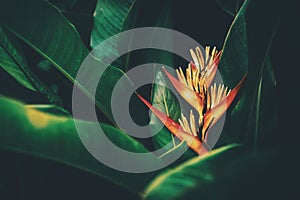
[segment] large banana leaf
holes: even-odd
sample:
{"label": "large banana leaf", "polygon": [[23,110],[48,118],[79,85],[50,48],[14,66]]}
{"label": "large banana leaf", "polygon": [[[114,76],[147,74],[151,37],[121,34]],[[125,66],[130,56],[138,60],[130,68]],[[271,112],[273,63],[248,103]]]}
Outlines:
{"label": "large banana leaf", "polygon": [[274,78],[274,74],[269,56],[269,52],[273,37],[275,33],[282,7],[281,3],[264,0],[257,1],[255,0],[250,1],[246,0],[236,16],[227,35],[219,68],[225,84],[232,88],[236,85],[243,75],[248,71],[248,77],[241,94],[241,98],[237,105],[231,113],[229,134],[235,139],[246,143],[256,149],[260,137],[267,141],[266,136],[272,132],[276,123],[276,105],[275,90],[276,82]]}
{"label": "large banana leaf", "polygon": [[[5,150],[32,155],[40,158],[47,159],[72,166],[81,169],[99,176],[105,179],[132,191],[139,192],[145,185],[155,174],[155,172],[144,174],[131,174],[115,170],[97,161],[86,149],[83,145],[78,135],[73,119],[63,114],[57,115],[45,113],[46,107],[42,108],[39,105],[36,110],[34,106],[26,106],[19,102],[2,97],[0,99],[0,112],[2,113],[0,117],[0,148]],[[144,153],[149,151],[145,147],[120,130],[105,124],[100,124],[105,133],[112,142],[119,147],[132,152]],[[90,126],[97,125],[90,122],[78,121],[81,126],[86,126],[88,131]],[[92,137],[91,133],[86,132],[84,137]],[[153,155],[153,159],[160,163],[161,161]],[[152,163],[145,163],[144,164],[149,165]],[[58,109],[53,109],[57,112]],[[50,107],[52,111],[54,110]]]}
{"label": "large banana leaf", "polygon": [[[145,199],[149,200],[160,199],[172,200],[191,199],[208,199],[215,200],[222,199],[226,200],[237,199],[294,199],[293,195],[297,195],[298,191],[296,186],[299,176],[298,168],[300,163],[297,155],[296,146],[287,149],[283,146],[261,154],[254,154],[247,152],[242,148],[232,148],[232,146],[226,146],[219,149],[213,150],[209,156],[203,159],[199,158],[195,158],[184,163],[180,166],[176,168],[163,173],[154,179],[152,183],[147,188],[145,192]],[[293,165],[286,164],[293,160]]]}
{"label": "large banana leaf", "polygon": [[[0,8],[0,23],[4,25],[9,30],[20,39],[32,48],[38,53],[53,64],[60,72],[73,83],[80,66],[88,54],[88,51],[82,42],[80,37],[76,29],[63,15],[58,9],[47,1],[31,0],[26,1],[13,0],[9,1],[1,1]],[[103,113],[112,121],[112,116],[110,106],[110,98],[112,89],[117,81],[123,74],[123,72],[113,66],[109,66],[98,85],[102,92],[97,92],[96,103]],[[84,91],[82,92],[89,94],[83,87],[80,87],[81,83],[75,83]],[[89,80],[93,78],[90,77],[85,77]],[[111,72],[111,76],[107,74]],[[90,98],[94,98],[89,95]]]}
{"label": "large banana leaf", "polygon": [[226,163],[226,160],[234,158],[239,152],[242,148],[236,148],[235,145],[229,145],[212,151],[206,158],[197,157],[183,163],[179,166],[173,169],[164,172],[153,180],[151,184],[146,188],[145,193],[145,199],[196,199],[200,198],[207,199],[210,195],[209,191],[205,190],[213,183],[214,183],[217,177],[215,177],[223,172],[223,167]]}

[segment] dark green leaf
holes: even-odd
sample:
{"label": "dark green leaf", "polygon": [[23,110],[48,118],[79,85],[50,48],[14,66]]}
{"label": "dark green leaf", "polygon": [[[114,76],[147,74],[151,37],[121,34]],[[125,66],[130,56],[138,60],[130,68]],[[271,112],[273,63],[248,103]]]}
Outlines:
{"label": "dark green leaf", "polygon": [[[181,141],[174,136],[167,128],[163,126],[160,120],[152,113],[150,117],[150,125],[152,133],[156,135],[152,138],[155,149],[163,148],[167,151],[160,157],[164,160],[167,160],[172,157],[181,153],[184,151],[183,155],[178,159],[171,165],[177,165],[184,161],[196,156],[196,154],[192,150],[188,149],[185,142],[181,143]],[[156,75],[153,86],[152,91],[152,104],[157,108],[165,113],[174,120],[177,121],[180,116],[182,111],[180,106],[176,95],[171,92],[168,88],[173,87],[168,81],[165,75],[162,71],[162,66],[157,65],[155,69],[156,71]],[[172,28],[172,16],[172,1],[164,1],[165,9],[160,10],[157,21],[155,25],[157,27]],[[174,55],[168,52],[161,51],[157,51],[151,52],[148,55],[148,61],[151,62],[156,61],[154,62],[160,63],[173,68],[177,68],[176,63],[174,66]],[[170,37],[170,43],[172,43],[172,37]],[[162,130],[158,128],[163,127]]]}
{"label": "dark green leaf", "polygon": [[[231,148],[227,146],[213,151],[211,155],[203,159],[199,158],[195,158],[174,169],[164,173],[157,177],[148,187],[145,193],[145,199],[151,200],[154,199],[178,200],[185,199],[206,199],[217,200],[222,199],[226,200],[239,199],[293,199],[298,192],[297,185],[299,178],[299,167],[300,161],[297,155],[297,147],[291,147],[281,146],[274,150],[255,155],[255,154],[244,152],[242,148]],[[290,165],[291,160],[294,164]]]}
{"label": "dark green leaf", "polygon": [[88,53],[86,48],[81,41],[77,31],[61,13],[58,9],[46,1],[32,0],[26,1],[11,0],[13,1],[8,1],[2,2],[0,19],[2,24],[8,28],[12,32],[43,56],[49,60],[63,73],[71,80],[75,77],[77,70],[81,63]]}
{"label": "dark green leaf", "polygon": [[[110,0],[98,0],[97,3],[96,8],[94,12],[94,26],[92,30],[91,39],[91,47],[94,48],[103,41],[108,38],[116,34],[121,32],[124,24],[131,10],[135,4],[136,0],[126,0],[122,1]],[[108,49],[112,55],[117,55],[117,46],[112,49]]]}
{"label": "dark green leaf", "polygon": [[31,90],[36,91],[36,90],[32,83],[32,79],[30,80],[31,77],[29,78],[25,75],[23,71],[28,72],[29,72],[29,70],[26,62],[24,57],[21,53],[19,49],[18,51],[16,48],[9,39],[5,33],[2,27],[0,25],[0,63],[1,61],[0,66],[12,76],[22,85],[27,88]]}
{"label": "dark green leaf", "polygon": [[83,13],[68,11],[63,11],[62,13],[66,16],[69,21],[75,26],[79,33],[83,42],[84,42],[85,46],[90,47],[90,43],[91,33],[93,26],[93,18],[92,13]]}
{"label": "dark green leaf", "polygon": [[[74,26],[66,19],[58,9],[46,1],[34,0],[22,1],[12,0],[10,1],[1,2],[0,9],[0,22],[6,26],[9,30],[46,59],[50,61],[60,72],[72,82],[74,82],[76,75],[81,64],[88,54],[88,51],[82,42],[78,33]],[[112,116],[110,106],[111,87],[115,85],[117,79],[123,75],[123,72],[112,66],[107,69],[113,74],[110,76],[106,75],[104,79],[103,76],[99,85],[108,87],[101,87],[101,92],[96,93],[100,96],[96,96],[96,103],[104,114],[112,121]],[[77,83],[82,90],[87,94],[90,93],[80,86],[81,83]],[[88,81],[91,77],[87,77]]]}
{"label": "dark green leaf", "polygon": [[12,35],[8,36],[2,26],[0,26],[0,66],[7,72],[17,81],[22,85],[27,88],[34,91],[38,91],[45,94],[48,98],[51,103],[60,104],[60,100],[36,75],[31,72],[25,59],[22,53],[22,50],[19,41]]}
{"label": "dark green leaf", "polygon": [[106,0],[98,0],[97,3],[94,13],[94,26],[91,37],[91,46],[94,48],[100,43],[104,40],[120,32],[121,32],[124,23],[128,16],[136,1],[136,0],[115,1],[115,0],[110,1]]}
{"label": "dark green leaf", "polygon": [[50,0],[50,2],[59,8],[63,10],[69,9],[75,6],[77,1],[78,0],[65,0],[61,1],[57,0]]}
{"label": "dark green leaf", "polygon": [[[152,139],[156,149],[164,148],[166,152],[161,155],[161,159],[166,160],[170,157],[171,159],[175,155],[177,155],[184,151],[183,155],[171,165],[176,165],[180,163],[193,157],[197,156],[197,154],[191,150],[187,148],[186,143],[181,143],[181,141],[172,134],[153,113],[151,113],[150,120],[150,126],[152,134],[155,134]],[[168,84],[165,76],[162,71],[161,72],[159,67],[156,75],[155,84],[153,87],[153,92],[152,104],[158,109],[170,116],[173,120],[177,121],[181,114],[181,109],[178,101],[176,96],[167,88],[165,86],[173,87]]]}
{"label": "dark green leaf", "polygon": [[212,151],[208,156],[204,158],[198,157],[192,159],[175,168],[163,173],[157,177],[152,182],[147,188],[145,192],[145,199],[197,199],[199,198],[204,199],[208,199],[210,192],[205,190],[213,183],[214,183],[218,175],[223,172],[222,167],[228,160],[233,158],[239,152],[240,148],[232,148],[237,145],[229,145]]}
{"label": "dark green leaf", "polygon": [[[248,1],[246,0],[237,15],[229,31],[223,49],[224,50],[219,67],[225,84],[232,88],[234,87],[246,72],[248,72],[247,80],[244,85],[244,89],[241,92],[241,97],[231,114],[230,134],[235,139],[255,147],[257,143],[258,134],[263,134],[268,135],[273,130],[276,119],[276,108],[274,104],[270,104],[270,99],[276,100],[274,90],[275,84],[274,77],[274,73],[271,65],[268,61],[269,57],[268,55],[273,37],[275,33],[282,7],[279,3],[275,2],[271,6],[268,0],[257,1],[259,0]],[[260,88],[260,79],[262,84]],[[270,118],[272,122],[269,122]],[[261,97],[263,94],[264,98]]]}
{"label": "dark green leaf", "polygon": [[[254,149],[260,148],[264,145],[268,145],[272,143],[274,135],[277,127],[276,126],[278,118],[278,102],[276,99],[276,81],[271,62],[270,57],[268,57],[265,64],[262,77],[260,81],[258,89],[257,98],[254,106],[256,110],[255,114],[257,115],[255,118],[255,133],[254,137],[248,136],[251,140],[249,142],[254,144]],[[258,94],[260,90],[260,95]]]}
{"label": "dark green leaf", "polygon": [[[165,148],[165,153],[160,157],[164,160],[168,160],[169,157],[173,157],[174,153],[176,155],[181,152],[185,150],[184,154],[175,162],[171,164],[175,165],[180,163],[197,155],[192,151],[193,150],[188,149],[185,142],[183,143],[171,133],[153,113],[151,113],[150,120],[150,126],[152,134],[155,134],[152,139],[156,149]],[[163,71],[158,71],[156,75],[155,84],[153,87],[153,92],[152,105],[169,116],[176,121],[180,117],[181,113],[181,109],[178,101],[176,96],[167,88],[166,89],[167,83],[166,78],[162,72]]]}
{"label": "dark green leaf", "polygon": [[[58,116],[39,111],[32,106],[28,107],[18,102],[1,97],[0,100],[0,107],[1,113],[6,113],[0,117],[0,148],[12,151],[31,155],[69,165],[89,172],[114,182],[124,187],[137,192],[141,190],[145,185],[155,174],[156,172],[144,174],[132,174],[118,171],[104,165],[95,159],[86,149],[83,145],[78,135],[73,119],[65,116]],[[132,152],[149,152],[142,145],[118,129],[101,123],[102,128],[111,141],[119,147]],[[80,124],[88,127],[94,124],[89,122],[79,121]],[[87,132],[85,136],[91,138],[94,137]],[[152,158],[156,161],[156,156]],[[152,163],[144,163],[148,165]]]}

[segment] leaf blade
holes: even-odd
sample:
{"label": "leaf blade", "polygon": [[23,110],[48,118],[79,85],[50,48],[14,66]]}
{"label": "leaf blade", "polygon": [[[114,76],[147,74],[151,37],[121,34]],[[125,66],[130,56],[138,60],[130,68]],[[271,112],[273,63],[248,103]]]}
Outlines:
{"label": "leaf blade", "polygon": [[[262,76],[269,82],[265,83],[268,87],[262,87],[262,94],[266,93],[275,99],[275,83],[271,81],[274,74],[272,67],[268,63],[270,46],[275,33],[282,7],[279,3],[275,3],[271,8],[267,0],[261,1],[250,1],[246,0],[242,6],[234,20],[228,33],[224,44],[222,57],[220,63],[220,70],[224,83],[232,88],[244,74],[248,71],[248,77],[243,90],[239,101],[231,113],[230,136],[236,140],[244,143],[251,147],[254,145],[254,140],[255,124],[257,116],[260,118],[260,126],[258,131],[265,135],[270,135],[276,124],[276,120],[267,128],[262,125],[268,122],[267,118],[273,118],[276,113],[276,106],[272,105],[274,109],[265,109],[264,118],[257,115],[254,108],[257,99],[256,96],[259,85],[259,81]],[[270,103],[262,99],[260,107],[270,107]],[[271,11],[265,17],[265,8]],[[264,130],[264,134],[259,130]]]}
{"label": "leaf blade", "polygon": [[[47,1],[31,0],[24,2],[20,2],[17,0],[13,0],[0,6],[0,22],[9,30],[20,39],[54,65],[56,69],[60,72],[73,83],[77,85],[92,101],[96,101],[97,105],[109,120],[110,119],[114,124],[110,106],[110,97],[112,92],[110,87],[103,87],[103,85],[114,86],[116,82],[124,73],[114,66],[108,66],[108,71],[111,72],[114,79],[110,79],[107,74],[98,85],[101,85],[101,93],[99,92],[97,97],[92,97],[85,88],[81,87],[81,83],[76,82],[75,79],[78,71],[83,61],[88,55],[88,49],[83,43],[74,25],[70,23],[60,10],[48,2]],[[128,79],[128,84],[132,84],[131,83]]]}
{"label": "leaf blade", "polygon": [[[94,158],[84,147],[78,135],[73,119],[68,116],[55,115],[37,110],[32,106],[29,107],[16,101],[1,97],[0,100],[0,107],[1,113],[8,113],[5,115],[1,115],[0,125],[0,148],[19,153],[27,154],[65,164],[91,173],[118,184],[123,187],[131,190],[137,192],[142,188],[145,183],[153,177],[156,172],[145,174],[131,174],[118,171],[104,165]],[[105,124],[101,124],[102,129],[113,143],[126,150],[130,151],[143,153],[148,151],[145,147],[120,130]],[[88,127],[94,124],[90,122],[78,121],[80,124]],[[16,126],[11,126],[12,120]],[[87,133],[86,134],[87,137],[92,136]]]}

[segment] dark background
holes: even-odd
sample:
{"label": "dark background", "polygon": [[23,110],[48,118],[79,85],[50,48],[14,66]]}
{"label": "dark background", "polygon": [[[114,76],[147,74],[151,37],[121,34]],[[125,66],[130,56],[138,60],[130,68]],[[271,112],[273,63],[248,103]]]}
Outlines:
{"label": "dark background", "polygon": [[[81,197],[85,199],[100,199],[100,195],[109,195],[113,199],[123,194],[122,190],[110,192],[111,185],[87,173],[65,166],[31,157],[0,151],[0,199],[50,199],[54,198],[63,199],[80,199]],[[298,63],[299,53],[298,47],[299,27],[297,7],[291,3],[285,10],[283,14],[276,34],[270,52],[277,82],[277,98],[279,114],[278,125],[277,129],[274,133],[274,143],[285,148],[291,146],[298,146],[299,131],[298,128],[299,121],[298,112],[299,102],[296,96],[298,97],[298,72],[300,67]],[[213,0],[199,1],[182,1],[176,0],[172,2],[173,12],[173,28],[190,36],[203,45],[214,45],[221,49],[228,29],[233,19],[234,18],[222,10]],[[26,89],[21,86],[4,71],[0,67],[0,94],[17,99],[27,103],[47,103],[46,98],[42,95],[37,94]],[[58,94],[62,96],[64,101],[64,107],[70,110],[71,94],[72,85],[66,81],[61,75],[54,70],[50,70],[50,72],[42,72],[37,70],[36,72],[50,84],[58,81]],[[166,1],[149,1],[138,13],[138,20],[137,24],[144,24],[144,26],[154,26],[153,21],[159,14],[155,8],[158,5],[162,6]],[[83,22],[77,26],[82,35],[84,42],[88,44],[88,29],[92,29],[92,24]],[[96,1],[88,1],[83,4],[75,5],[75,9],[85,12],[92,13]],[[37,65],[42,58],[35,54],[29,49],[25,49],[25,54],[30,55],[28,62],[33,65]]]}

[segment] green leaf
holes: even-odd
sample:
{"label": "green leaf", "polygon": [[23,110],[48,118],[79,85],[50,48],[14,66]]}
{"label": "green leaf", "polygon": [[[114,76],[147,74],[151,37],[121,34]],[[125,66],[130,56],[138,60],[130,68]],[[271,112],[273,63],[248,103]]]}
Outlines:
{"label": "green leaf", "polygon": [[[0,27],[0,63],[1,61],[0,66],[12,76],[22,85],[27,88],[31,90],[36,91],[36,90],[32,83],[31,77],[28,78],[24,73],[29,72],[29,70],[26,62],[24,57],[21,53],[19,49],[18,51],[16,48],[9,39],[1,26]],[[18,41],[14,41],[15,43]]]}
{"label": "green leaf", "polygon": [[88,48],[90,51],[90,43],[91,33],[93,25],[93,18],[92,13],[84,13],[69,11],[62,11],[62,12],[67,18],[76,28],[80,35],[83,42]]}
{"label": "green leaf", "polygon": [[55,66],[71,80],[76,74],[79,66],[88,53],[87,49],[82,43],[79,35],[75,28],[61,13],[57,8],[53,6],[47,1],[31,0],[25,2],[16,0],[2,2],[0,19],[3,25],[25,42],[44,57],[51,61]]}
{"label": "green leaf", "polygon": [[[152,138],[153,143],[155,148],[158,149],[162,148],[166,151],[159,157],[164,160],[168,160],[168,159],[173,157],[173,155],[177,155],[184,151],[183,155],[172,164],[172,166],[182,163],[182,162],[198,155],[187,147],[185,142],[182,142],[171,133],[153,113],[151,113],[150,120],[150,126],[152,134],[156,134]],[[153,93],[152,101],[152,105],[158,109],[162,111],[168,115],[174,120],[178,120],[181,114],[181,109],[178,101],[176,96],[167,88],[164,86],[173,87],[167,83],[167,79],[159,67],[156,75],[155,84],[153,87],[152,95]]]}
{"label": "green leaf", "polygon": [[137,0],[126,0],[121,2],[119,1],[114,0],[110,1],[106,0],[98,0],[97,3],[94,13],[94,27],[92,31],[91,40],[91,46],[94,48],[100,43],[104,40],[122,31],[122,29],[123,25],[129,14],[129,13],[135,4]]}
{"label": "green leaf", "polygon": [[31,72],[25,59],[22,53],[22,50],[19,41],[12,35],[8,35],[5,31],[1,25],[0,27],[0,67],[1,67],[23,86],[33,91],[38,91],[46,95],[51,103],[60,104],[60,100],[36,75]]}
{"label": "green leaf", "polygon": [[[181,114],[181,109],[178,101],[175,95],[167,88],[165,87],[168,87],[165,75],[163,73],[160,69],[157,73],[155,81],[154,80],[155,84],[153,87],[153,91],[152,104],[154,106],[161,111],[165,113],[174,120],[177,121]],[[168,144],[174,139],[174,143],[175,142],[175,138],[173,137],[172,133],[170,133],[166,127],[162,127],[164,128],[160,130],[156,127],[161,127],[163,126],[161,121],[154,115],[156,114],[151,113],[150,121],[150,125],[153,133],[158,133],[153,137],[153,141],[156,148],[159,148],[164,147]],[[176,138],[176,144],[178,144],[178,140]],[[169,87],[173,87],[171,86],[169,85]],[[170,149],[165,149],[168,150]]]}
{"label": "green leaf", "polygon": [[[256,109],[255,115],[256,113],[255,120],[255,133],[254,137],[249,136],[247,137],[251,139],[250,142],[251,145],[253,141],[253,146],[255,151],[265,145],[271,144],[273,140],[274,134],[273,134],[277,127],[276,125],[278,121],[278,102],[279,101],[275,100],[277,95],[276,89],[277,85],[274,74],[271,61],[270,56],[268,56],[264,67],[262,76],[259,85],[257,92],[257,97],[255,103],[256,104],[252,106]],[[243,138],[246,139],[248,138]]]}
{"label": "green leaf", "polygon": [[[98,0],[94,13],[94,26],[92,30],[91,39],[91,47],[94,48],[103,41],[108,38],[116,34],[121,32],[125,22],[131,10],[135,4],[137,0],[126,0],[122,1],[110,0]],[[108,49],[111,55],[118,55],[116,51],[119,48],[115,45],[113,49]]]}
{"label": "green leaf", "polygon": [[[152,104],[159,110],[163,112],[174,120],[176,120],[180,117],[181,113],[180,106],[176,96],[167,88],[172,87],[167,81],[165,75],[162,71],[162,66],[155,66],[156,73],[154,83],[152,89]],[[151,113],[150,120],[150,125],[152,133],[157,133],[153,138],[154,147],[157,149],[164,147],[168,151],[174,147],[173,145],[166,147],[167,144],[171,143],[179,145],[180,141],[172,135],[168,129],[162,125],[161,121],[154,115],[156,114]],[[174,60],[173,55],[166,52],[158,51],[153,52],[149,52],[147,59],[150,62],[155,62],[165,64],[168,66],[173,67],[174,65]],[[171,28],[172,24],[172,13],[171,4],[168,0],[166,11],[160,13],[156,22],[156,27],[160,27]],[[158,127],[163,127],[160,131]]]}
{"label": "green leaf", "polygon": [[66,0],[62,1],[50,0],[49,2],[53,3],[54,5],[63,10],[69,9],[75,6],[77,2],[77,0]]}
{"label": "green leaf", "polygon": [[232,159],[240,150],[240,148],[232,148],[237,145],[228,145],[212,151],[208,156],[204,158],[198,157],[192,159],[175,168],[162,173],[154,179],[150,185],[146,188],[145,193],[145,199],[199,199],[197,198],[205,199],[209,199],[210,191],[206,190],[209,186],[215,182],[218,175],[224,172],[222,167],[226,164],[228,160]]}
{"label": "green leaf", "polygon": [[[171,133],[167,128],[163,126],[160,120],[152,113],[150,117],[150,124],[151,130],[154,135],[152,140],[156,149],[164,148],[166,152],[160,156],[162,160],[167,160],[175,155],[177,155],[184,151],[184,152],[171,166],[175,166],[193,157],[197,156],[197,154],[187,147],[186,143],[182,142]],[[154,83],[152,90],[152,103],[156,108],[165,113],[174,120],[177,121],[181,117],[181,113],[186,114],[185,105],[181,108],[177,98],[182,98],[175,95],[168,89],[173,87],[170,83],[166,76],[162,71],[162,66],[156,66],[156,75]],[[166,9],[160,11],[159,17],[155,26],[157,27],[172,28],[173,21],[172,23],[173,14],[172,1],[164,1]],[[155,51],[157,52],[150,53],[148,57],[149,61],[161,63],[173,68],[177,68],[176,64],[174,64],[175,56],[169,52],[159,51]],[[169,37],[170,41],[172,41],[172,37]],[[157,128],[164,127],[160,130]]]}
{"label": "green leaf", "polygon": [[67,117],[71,117],[71,115],[68,111],[61,107],[55,106],[57,105],[39,104],[29,104],[24,106],[29,109],[34,109],[38,111],[44,112],[45,113],[54,115],[58,116]]}
{"label": "green leaf", "polygon": [[242,4],[244,0],[216,0],[217,4],[225,11],[229,14],[233,16],[234,16],[238,13],[239,9]]}
{"label": "green leaf", "polygon": [[[280,199],[284,198],[291,199],[298,191],[296,187],[299,175],[299,156],[297,156],[297,147],[291,147],[281,146],[276,149],[262,153],[256,155],[248,152],[244,152],[242,148],[232,148],[232,146],[228,146],[213,151],[209,156],[202,159],[198,157],[184,163],[180,166],[159,175],[147,188],[145,192],[145,199],[149,200],[156,199],[176,200],[183,199],[210,199],[215,200],[222,199],[226,200],[235,199]],[[290,166],[290,162],[296,163]]]}
{"label": "green leaf", "polygon": [[[34,109],[34,105],[26,106],[16,101],[1,97],[0,100],[0,112],[5,114],[0,116],[0,148],[19,153],[32,155],[40,158],[47,159],[72,166],[94,174],[119,185],[132,191],[139,192],[145,185],[157,172],[142,174],[132,174],[118,171],[104,165],[97,160],[86,150],[79,137],[74,123],[74,119],[63,115],[55,115],[44,112]],[[105,124],[100,124],[108,138],[119,147],[129,151],[143,153],[149,150],[120,130]],[[78,121],[82,126],[86,126],[88,131],[90,126],[98,125],[94,123],[82,121]],[[87,132],[85,137],[93,139],[91,134]],[[153,160],[160,162],[153,154]],[[144,163],[148,165],[152,163]]]}
{"label": "green leaf", "polygon": [[[223,49],[223,53],[219,68],[225,84],[232,88],[234,87],[246,72],[248,72],[247,80],[244,85],[239,101],[231,114],[230,134],[233,138],[250,146],[256,148],[257,144],[257,138],[265,136],[257,136],[260,134],[268,135],[273,131],[276,120],[276,106],[268,100],[272,99],[275,100],[275,86],[274,73],[271,64],[268,60],[270,47],[275,33],[282,7],[279,3],[275,2],[270,7],[270,2],[266,0],[256,0],[250,1],[246,0],[234,20],[228,33]],[[260,79],[262,84],[260,88]],[[272,122],[268,122],[271,118]]]}
{"label": "green leaf", "polygon": [[[74,26],[67,20],[59,10],[47,1],[33,0],[24,1],[13,0],[1,2],[0,8],[0,22],[23,41],[43,57],[48,60],[66,77],[73,83],[79,68],[81,64],[88,54],[88,51],[82,42],[78,33]],[[110,105],[110,97],[112,92],[111,87],[115,86],[116,80],[123,75],[123,72],[110,65],[105,73],[112,72],[111,76],[106,74],[105,78],[102,77],[101,81],[97,86],[101,85],[101,92],[98,92],[96,98],[96,104],[107,117],[113,122]],[[83,92],[89,97],[93,99],[85,89],[80,85],[83,83],[76,83]],[[91,77],[87,77],[88,81]],[[109,87],[103,87],[104,85]]]}

